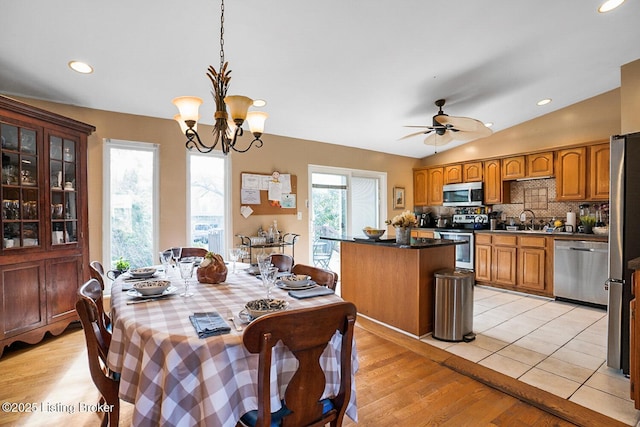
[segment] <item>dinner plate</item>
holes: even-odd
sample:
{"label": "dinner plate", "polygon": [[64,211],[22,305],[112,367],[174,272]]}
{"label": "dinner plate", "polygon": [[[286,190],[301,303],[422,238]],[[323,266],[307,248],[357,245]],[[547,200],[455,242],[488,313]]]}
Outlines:
{"label": "dinner plate", "polygon": [[312,288],[317,286],[316,282],[310,281],[309,281],[303,285],[289,285],[283,282],[278,281],[276,284],[277,287],[284,290],[303,290]]}
{"label": "dinner plate", "polygon": [[162,297],[170,295],[174,293],[178,290],[178,288],[173,286],[169,286],[164,292],[160,294],[150,295],[144,295],[140,293],[136,290],[135,289],[131,289],[125,293],[127,294],[127,295],[134,298],[141,298],[145,299],[150,298],[155,298]]}
{"label": "dinner plate", "polygon": [[252,266],[244,270],[249,274],[256,275],[260,274],[259,268],[256,266]]}

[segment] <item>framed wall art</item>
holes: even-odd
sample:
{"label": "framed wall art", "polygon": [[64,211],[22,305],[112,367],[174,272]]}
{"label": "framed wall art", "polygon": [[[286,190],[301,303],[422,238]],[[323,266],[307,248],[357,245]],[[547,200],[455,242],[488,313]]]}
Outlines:
{"label": "framed wall art", "polygon": [[405,207],[405,188],[403,187],[393,187],[393,209],[404,209]]}

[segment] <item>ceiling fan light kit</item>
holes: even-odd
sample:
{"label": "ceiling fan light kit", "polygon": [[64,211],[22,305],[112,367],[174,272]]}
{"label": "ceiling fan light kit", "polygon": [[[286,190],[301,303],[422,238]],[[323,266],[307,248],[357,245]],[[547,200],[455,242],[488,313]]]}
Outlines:
{"label": "ceiling fan light kit", "polygon": [[435,100],[435,105],[439,108],[438,113],[432,117],[432,125],[428,126],[407,126],[405,127],[421,128],[422,130],[405,136],[400,139],[405,139],[419,135],[427,135],[424,140],[424,144],[438,146],[445,145],[455,140],[466,142],[491,135],[492,131],[480,121],[472,118],[451,116],[447,115],[443,110],[446,101],[443,99]]}
{"label": "ceiling fan light kit", "polygon": [[[221,1],[220,36],[220,65],[217,71],[213,66],[209,66],[206,73],[213,86],[212,94],[216,105],[216,111],[214,115],[214,141],[212,145],[204,144],[197,132],[197,122],[200,117],[198,113],[199,106],[204,102],[201,98],[189,96],[177,97],[172,102],[178,108],[179,114],[173,117],[179,124],[187,139],[185,146],[190,150],[194,148],[203,153],[211,152],[220,142],[222,152],[226,155],[232,150],[238,152],[245,152],[255,145],[259,149],[263,144],[261,137],[264,131],[264,123],[269,114],[259,111],[248,111],[251,106],[266,106],[266,100],[254,100],[246,96],[234,95],[227,96],[231,70],[228,70],[228,63],[224,59],[224,0]],[[254,137],[246,148],[242,149],[236,146],[238,137],[243,135],[243,125],[246,120]]]}

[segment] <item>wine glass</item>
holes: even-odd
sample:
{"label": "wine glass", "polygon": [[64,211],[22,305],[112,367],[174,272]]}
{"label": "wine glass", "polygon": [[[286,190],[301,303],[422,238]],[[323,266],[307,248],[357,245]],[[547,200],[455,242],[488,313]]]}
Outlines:
{"label": "wine glass", "polygon": [[172,247],[171,250],[171,255],[174,260],[175,265],[178,265],[178,261],[180,260],[182,252],[182,248],[180,247]]}
{"label": "wine glass", "polygon": [[262,276],[264,285],[266,288],[266,298],[271,300],[271,289],[275,284],[276,279],[278,271],[279,271],[277,267],[269,267]]}
{"label": "wine glass", "polygon": [[159,252],[159,257],[160,261],[163,266],[165,275],[165,277],[168,277],[168,267],[170,263],[172,256],[172,255],[171,251],[167,250],[168,251],[163,251]]}
{"label": "wine glass", "polygon": [[232,273],[232,274],[236,274],[236,263],[240,257],[241,255],[241,249],[239,248],[230,248],[229,251],[229,259],[233,262]]}
{"label": "wine glass", "polygon": [[194,268],[194,261],[179,261],[178,264],[181,278],[185,280],[185,288],[184,292],[179,296],[188,297],[193,296],[193,293],[189,293],[189,280],[192,276]]}

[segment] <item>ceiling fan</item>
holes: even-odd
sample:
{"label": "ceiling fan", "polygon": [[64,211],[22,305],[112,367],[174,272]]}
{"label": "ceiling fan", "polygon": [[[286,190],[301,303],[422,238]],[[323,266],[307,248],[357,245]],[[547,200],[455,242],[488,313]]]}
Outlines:
{"label": "ceiling fan", "polygon": [[447,144],[453,140],[462,141],[467,141],[491,135],[492,131],[478,120],[470,118],[450,116],[444,113],[442,109],[445,103],[445,99],[440,99],[434,102],[439,109],[437,114],[433,116],[432,125],[422,126],[404,126],[407,127],[424,129],[417,132],[402,137],[401,140],[423,134],[428,136],[424,140],[424,144],[437,146]]}

